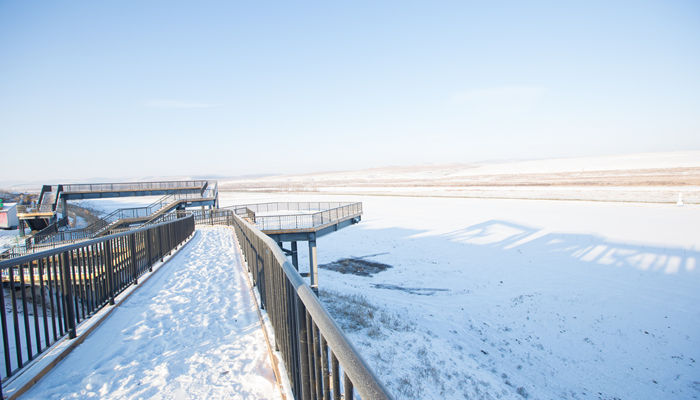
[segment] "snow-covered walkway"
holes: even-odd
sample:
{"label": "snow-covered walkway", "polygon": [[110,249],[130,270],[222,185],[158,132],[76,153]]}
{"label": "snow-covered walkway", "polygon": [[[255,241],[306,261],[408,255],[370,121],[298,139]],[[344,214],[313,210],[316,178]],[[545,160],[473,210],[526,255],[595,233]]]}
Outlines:
{"label": "snow-covered walkway", "polygon": [[123,399],[140,398],[185,399],[280,399],[274,378],[256,308],[247,285],[232,232],[225,228],[206,228],[199,230],[191,242],[147,281],[77,348],[29,391],[23,398],[78,398]]}

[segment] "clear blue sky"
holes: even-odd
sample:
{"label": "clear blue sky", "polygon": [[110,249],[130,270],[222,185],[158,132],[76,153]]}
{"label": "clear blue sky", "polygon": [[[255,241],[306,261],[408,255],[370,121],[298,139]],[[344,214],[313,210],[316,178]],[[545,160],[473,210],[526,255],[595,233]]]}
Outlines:
{"label": "clear blue sky", "polygon": [[62,1],[53,2],[0,0],[0,181],[85,179],[156,175],[228,175],[346,169],[402,164],[439,163],[700,149],[700,1],[463,2],[355,1],[294,2]]}

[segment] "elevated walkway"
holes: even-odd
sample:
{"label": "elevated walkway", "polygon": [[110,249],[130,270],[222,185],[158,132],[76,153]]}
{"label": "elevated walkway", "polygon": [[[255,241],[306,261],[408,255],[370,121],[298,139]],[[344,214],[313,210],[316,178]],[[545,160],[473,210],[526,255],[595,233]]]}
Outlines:
{"label": "elevated walkway", "polygon": [[99,397],[104,399],[149,398],[156,395],[163,398],[233,398],[280,399],[281,395],[273,371],[256,305],[248,286],[240,255],[231,230],[221,227],[200,229],[190,243],[138,287],[122,304],[77,347],[23,396],[29,398]]}
{"label": "elevated walkway", "polygon": [[[333,398],[390,400],[390,396],[274,241],[231,210],[206,209],[169,214],[177,219],[0,263],[10,282],[19,281],[19,288],[29,287],[29,298],[25,290],[11,290],[11,313],[2,319],[6,377],[1,384],[4,394],[13,399],[26,389],[29,398],[84,397],[115,398],[278,398],[281,391],[287,399]],[[165,264],[157,263],[192,236],[196,224],[203,227],[185,247]],[[248,279],[258,292],[242,289]],[[228,228],[209,228],[205,225],[224,225]],[[266,313],[256,310],[257,300]],[[278,391],[278,382],[284,382],[284,390]],[[266,329],[259,333],[263,318]],[[250,316],[253,309],[259,320]],[[272,355],[270,364],[265,353]]]}
{"label": "elevated walkway", "polygon": [[[1,257],[14,257],[49,248],[109,234],[116,231],[122,231],[130,227],[143,225],[176,209],[181,210],[190,207],[218,207],[218,185],[217,181],[197,180],[175,181],[126,183],[44,185],[36,204],[18,206],[18,216],[21,226],[20,233],[24,231],[23,224],[28,225],[35,234],[27,240],[25,246],[14,248],[0,256]],[[67,225],[66,214],[68,200],[139,196],[148,196],[166,194],[149,206],[118,209],[85,228],[66,230],[61,230],[60,227]],[[59,204],[62,205],[64,218],[58,219]]]}
{"label": "elevated walkway", "polygon": [[213,207],[218,207],[218,186],[216,181],[202,180],[186,180],[182,181],[168,181],[117,183],[73,184],[43,185],[38,201],[34,204],[18,204],[17,213],[20,224],[26,224],[34,231],[39,231],[48,227],[56,220],[60,205],[62,205],[64,218],[66,214],[67,201],[76,200],[139,196],[162,196],[167,195],[188,197],[199,205],[209,205]]}
{"label": "elevated walkway", "polygon": [[119,183],[77,184],[71,184],[59,185],[62,189],[61,197],[66,200],[75,200],[105,198],[139,196],[157,196],[179,194],[190,194],[199,193],[201,196],[207,190],[211,181],[203,180],[188,180],[186,181],[170,181],[148,182]]}

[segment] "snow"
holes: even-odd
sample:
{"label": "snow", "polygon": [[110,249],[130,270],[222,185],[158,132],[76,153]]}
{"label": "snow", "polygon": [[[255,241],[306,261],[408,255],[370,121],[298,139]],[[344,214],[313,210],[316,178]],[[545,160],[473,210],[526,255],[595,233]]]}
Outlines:
{"label": "snow", "polygon": [[383,167],[360,170],[325,172],[295,175],[273,176],[260,178],[223,180],[219,182],[221,186],[233,182],[271,182],[284,181],[289,183],[302,182],[311,182],[322,186],[325,182],[338,180],[349,181],[370,182],[377,179],[389,181],[399,178],[411,181],[429,179],[447,179],[485,175],[542,174],[601,171],[658,170],[677,168],[700,168],[700,151],[682,151],[676,152],[643,153],[606,156],[565,158],[518,161],[485,162],[465,164],[444,164]]}
{"label": "snow", "polygon": [[127,398],[280,399],[280,392],[276,385],[255,304],[246,283],[240,256],[231,230],[224,228],[205,228],[198,230],[195,238],[178,254],[166,264],[119,307],[75,350],[27,393],[24,398],[50,399],[55,398]]}
{"label": "snow", "polygon": [[[319,264],[349,257],[360,257],[394,266],[369,278],[319,269],[321,296],[357,348],[397,399],[525,398],[612,399],[700,398],[700,373],[696,362],[700,361],[700,272],[697,267],[700,260],[700,207],[693,205],[514,200],[347,196],[342,201],[362,201],[365,214],[361,223],[318,239]],[[321,201],[338,196],[222,193],[221,205],[257,201]],[[364,325],[357,326],[346,310],[354,308],[366,309]],[[360,296],[342,306],[331,307],[335,296]],[[308,270],[306,251],[300,252],[301,271]],[[362,308],[362,298],[370,305]]]}
{"label": "snow", "polygon": [[10,230],[0,229],[0,252],[10,248],[20,243],[19,230],[17,229]]}
{"label": "snow", "polygon": [[700,150],[683,152],[631,154],[614,156],[520,161],[385,167],[350,171],[326,172],[296,175],[280,175],[253,179],[221,180],[219,189],[258,192],[313,192],[343,195],[385,195],[531,199],[675,203],[680,194],[686,203],[700,204]]}

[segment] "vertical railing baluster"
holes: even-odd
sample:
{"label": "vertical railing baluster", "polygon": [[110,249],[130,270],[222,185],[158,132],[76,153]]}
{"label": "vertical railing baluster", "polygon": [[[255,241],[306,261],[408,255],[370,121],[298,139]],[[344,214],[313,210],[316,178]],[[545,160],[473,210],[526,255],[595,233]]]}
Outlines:
{"label": "vertical railing baluster", "polygon": [[69,252],[67,251],[61,254],[63,255],[62,272],[63,295],[64,301],[64,321],[66,321],[66,329],[69,334],[69,338],[72,339],[76,337],[76,333],[75,328],[76,324],[75,311],[73,307],[74,302],[73,299],[73,295],[71,277],[71,269],[70,267],[72,263],[69,260]]}
{"label": "vertical railing baluster", "polygon": [[354,394],[353,385],[347,374],[344,373],[344,399],[347,400],[352,400]]}
{"label": "vertical railing baluster", "polygon": [[96,275],[95,257],[97,245],[90,245],[87,250],[87,256],[88,270],[90,286],[89,294],[90,300],[90,314],[97,310],[99,301],[97,300],[98,290],[95,279]]}
{"label": "vertical railing baluster", "polygon": [[332,384],[333,392],[333,400],[341,400],[340,376],[339,363],[335,355],[331,350],[331,353]]}
{"label": "vertical railing baluster", "polygon": [[[36,353],[37,354],[41,353],[41,339],[39,321],[39,317],[36,292],[36,288],[34,276],[33,265],[33,261],[28,264],[29,269],[30,277],[31,296],[32,308],[34,318],[35,342],[37,350]],[[37,259],[37,263],[39,262]]]}
{"label": "vertical railing baluster", "polygon": [[324,337],[319,332],[321,347],[321,358],[323,381],[323,400],[330,400],[330,384],[329,369],[328,350],[328,346]]}
{"label": "vertical railing baluster", "polygon": [[[0,323],[2,324],[1,331],[2,329],[3,351],[6,374],[9,378],[12,372],[10,352],[9,345],[9,335],[7,327],[7,314],[4,297],[5,297],[4,292],[0,298],[0,306],[2,310],[0,314]],[[10,285],[10,290],[13,290],[12,285]],[[12,267],[8,267],[11,269]]]}
{"label": "vertical railing baluster", "polygon": [[88,305],[87,304],[87,291],[85,275],[85,265],[84,248],[76,249],[76,256],[78,275],[78,279],[77,283],[79,290],[79,297],[83,297],[80,302],[82,311],[82,320],[87,318]]}
{"label": "vertical railing baluster", "polygon": [[148,260],[147,262],[148,268],[149,271],[153,271],[153,260],[151,250],[151,235],[152,229],[148,228],[145,232],[146,245],[146,256]]}
{"label": "vertical railing baluster", "polygon": [[136,243],[136,235],[137,234],[133,233],[128,236],[130,261],[132,272],[133,285],[138,285],[138,271],[137,266]]}
{"label": "vertical railing baluster", "polygon": [[18,368],[21,368],[23,365],[23,361],[21,353],[21,335],[19,329],[18,313],[17,309],[16,300],[16,284],[14,274],[14,265],[9,268],[10,289],[11,293],[13,323],[15,342],[16,347],[15,350],[17,360]]}
{"label": "vertical railing baluster", "polygon": [[113,267],[112,244],[112,240],[106,240],[104,243],[105,265],[105,271],[107,290],[107,296],[109,297],[108,304],[113,305],[115,304],[114,297],[115,291],[114,274]]}
{"label": "vertical railing baluster", "polygon": [[24,263],[19,264],[20,269],[19,273],[20,277],[20,285],[22,305],[25,338],[25,342],[27,351],[27,361],[31,361],[33,359],[33,355],[31,347],[32,340],[31,335],[31,330],[29,324],[29,312],[27,304],[26,291],[25,274]]}
{"label": "vertical railing baluster", "polygon": [[316,387],[316,398],[321,400],[322,396],[322,385],[323,381],[321,365],[320,344],[319,337],[319,333],[318,329],[312,321],[313,346],[314,362],[315,367],[314,369],[315,373]]}
{"label": "vertical railing baluster", "polygon": [[306,314],[307,336],[307,352],[309,361],[309,377],[311,400],[316,399],[316,376],[315,361],[313,347],[313,322],[307,310]]}
{"label": "vertical railing baluster", "polygon": [[76,276],[79,265],[78,267],[77,251],[69,250],[69,268],[70,274],[72,295],[74,307],[74,328],[81,321],[80,312],[81,306],[80,301],[80,297],[81,293],[79,283],[79,276]]}
{"label": "vertical railing baluster", "polygon": [[163,227],[161,226],[157,228],[158,235],[159,249],[160,262],[161,261],[162,263],[164,259],[163,257],[164,253],[163,248],[163,244],[162,233]]}
{"label": "vertical railing baluster", "polygon": [[[65,331],[64,328],[65,325],[63,316],[65,308],[63,304],[63,290],[62,292],[63,278],[59,279],[61,268],[61,261],[62,257],[58,255],[53,255],[52,259],[53,259],[54,287],[54,292],[56,303],[55,317],[55,321],[58,325],[58,335],[62,337]],[[54,341],[57,338],[54,334]]]}
{"label": "vertical railing baluster", "polygon": [[[47,306],[46,301],[46,292],[47,290],[45,286],[44,275],[44,264],[46,263],[48,269],[48,262],[46,258],[41,258],[43,259],[38,260],[39,264],[40,289],[41,295],[41,305],[43,313],[43,324],[44,330],[45,346],[48,347],[50,346],[51,342],[49,335],[48,316]],[[48,270],[47,275],[48,277]]]}
{"label": "vertical railing baluster", "polygon": [[306,318],[306,310],[301,300],[296,296],[295,303],[296,301],[297,327],[298,337],[299,339],[297,344],[298,346],[299,361],[300,367],[299,372],[301,384],[301,399],[308,400],[311,398],[310,379],[310,373],[308,351],[308,340]]}

